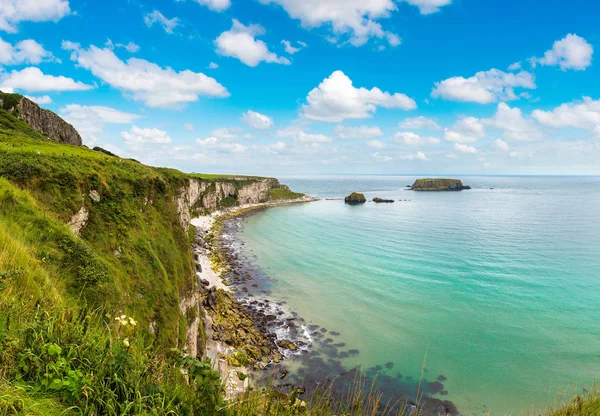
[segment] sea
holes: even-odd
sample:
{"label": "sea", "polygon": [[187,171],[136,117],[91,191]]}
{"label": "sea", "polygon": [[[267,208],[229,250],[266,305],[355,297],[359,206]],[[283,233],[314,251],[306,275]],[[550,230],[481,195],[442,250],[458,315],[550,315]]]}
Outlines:
{"label": "sea", "polygon": [[[296,380],[336,379],[357,370],[385,394],[403,394],[415,400],[419,393],[453,406],[463,415],[506,415],[545,409],[549,404],[589,386],[600,377],[600,177],[457,176],[473,189],[459,192],[415,192],[407,189],[417,177],[403,176],[336,176],[281,177],[294,190],[322,199],[315,202],[270,208],[242,218],[235,236],[245,260],[261,274],[263,295],[302,320],[305,348],[291,355],[285,364]],[[352,192],[363,192],[369,202],[375,197],[393,199],[395,203],[381,204],[347,205],[340,199]]]}

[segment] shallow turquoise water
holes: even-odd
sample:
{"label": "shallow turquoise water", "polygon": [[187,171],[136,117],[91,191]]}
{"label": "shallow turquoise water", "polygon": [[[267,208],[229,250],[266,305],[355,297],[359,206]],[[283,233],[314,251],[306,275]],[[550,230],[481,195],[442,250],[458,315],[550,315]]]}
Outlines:
{"label": "shallow turquoise water", "polygon": [[561,387],[572,387],[574,383],[589,384],[600,375],[600,178],[582,177],[531,178],[507,177],[464,177],[464,182],[474,187],[471,191],[452,193],[419,193],[402,190],[415,178],[397,177],[335,177],[284,179],[293,189],[322,197],[336,197],[360,190],[370,199],[376,196],[410,201],[347,207],[341,200],[273,208],[246,218],[241,238],[254,263],[273,279],[271,298],[288,302],[285,306],[310,322],[341,334],[334,339],[360,351],[359,355],[342,360],[347,369],[359,364],[365,368],[393,361],[394,368],[388,372],[418,379],[426,350],[427,382],[443,374],[446,396],[433,396],[453,401],[464,414],[481,414],[488,409],[493,415],[517,412],[532,405],[545,406]]}

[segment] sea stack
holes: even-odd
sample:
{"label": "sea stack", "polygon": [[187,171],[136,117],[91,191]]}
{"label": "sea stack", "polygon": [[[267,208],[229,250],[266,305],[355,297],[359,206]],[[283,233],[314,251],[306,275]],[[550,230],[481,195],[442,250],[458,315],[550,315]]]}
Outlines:
{"label": "sea stack", "polygon": [[416,180],[411,189],[414,191],[459,191],[471,189],[471,186],[464,186],[461,180],[456,179],[436,178],[425,178]]}
{"label": "sea stack", "polygon": [[362,204],[366,203],[366,199],[364,195],[361,193],[353,192],[353,193],[346,197],[345,199],[345,203],[348,204],[354,205],[358,204]]}

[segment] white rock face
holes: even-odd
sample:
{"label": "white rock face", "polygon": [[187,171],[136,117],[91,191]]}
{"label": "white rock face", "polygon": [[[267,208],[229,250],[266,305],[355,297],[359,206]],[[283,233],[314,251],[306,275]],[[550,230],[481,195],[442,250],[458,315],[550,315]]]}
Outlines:
{"label": "white rock face", "polygon": [[68,224],[74,234],[78,236],[82,233],[81,232],[87,223],[88,222],[90,213],[83,205],[80,210],[73,216]]}

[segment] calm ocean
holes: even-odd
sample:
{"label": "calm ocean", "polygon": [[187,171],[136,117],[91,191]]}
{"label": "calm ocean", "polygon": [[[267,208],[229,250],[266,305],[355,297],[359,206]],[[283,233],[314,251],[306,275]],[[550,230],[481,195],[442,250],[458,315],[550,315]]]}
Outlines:
{"label": "calm ocean", "polygon": [[[544,407],[556,397],[557,390],[581,383],[588,385],[600,376],[600,177],[461,177],[474,190],[452,193],[420,193],[403,190],[416,178],[395,176],[339,176],[327,177],[282,178],[293,190],[319,197],[342,197],[353,191],[364,192],[368,200],[377,197],[396,199],[397,203],[348,206],[338,200],[272,208],[246,218],[241,236],[245,253],[271,279],[269,298],[285,302],[285,308],[298,313],[309,324],[324,328],[311,356],[313,369],[333,360],[346,369],[357,366],[380,374],[382,388],[414,389],[427,351],[424,390],[433,397],[452,401],[463,414],[516,414],[532,405]],[[326,343],[339,345],[338,352],[331,355]],[[328,372],[326,364],[317,370]]]}

